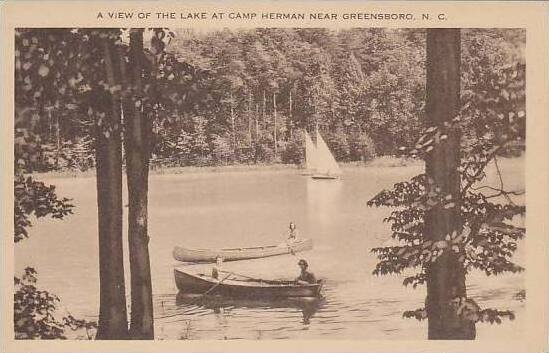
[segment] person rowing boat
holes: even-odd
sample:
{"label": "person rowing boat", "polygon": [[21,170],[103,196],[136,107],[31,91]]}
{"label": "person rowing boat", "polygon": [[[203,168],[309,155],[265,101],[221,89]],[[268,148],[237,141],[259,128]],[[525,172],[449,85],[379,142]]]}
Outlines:
{"label": "person rowing boat", "polygon": [[313,273],[308,271],[308,264],[306,260],[302,259],[300,259],[298,263],[298,267],[299,266],[301,270],[300,275],[294,281],[298,284],[316,284],[317,282],[316,278]]}

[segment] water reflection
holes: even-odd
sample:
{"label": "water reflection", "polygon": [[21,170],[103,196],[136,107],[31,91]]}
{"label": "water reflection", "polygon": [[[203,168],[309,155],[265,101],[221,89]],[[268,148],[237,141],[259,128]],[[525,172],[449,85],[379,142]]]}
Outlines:
{"label": "water reflection", "polygon": [[282,298],[276,299],[232,298],[223,296],[211,295],[204,296],[195,294],[191,294],[179,292],[176,297],[176,304],[179,308],[188,310],[196,307],[211,310],[216,315],[228,313],[234,309],[263,309],[267,310],[274,309],[296,309],[302,312],[302,322],[305,326],[310,324],[310,320],[314,315],[322,306],[325,302],[324,297],[316,298]]}
{"label": "water reflection", "polygon": [[309,221],[314,223],[322,225],[329,220],[331,215],[337,210],[340,205],[340,196],[343,183],[341,179],[333,180],[319,180],[308,178],[307,183],[307,212],[309,216]]}

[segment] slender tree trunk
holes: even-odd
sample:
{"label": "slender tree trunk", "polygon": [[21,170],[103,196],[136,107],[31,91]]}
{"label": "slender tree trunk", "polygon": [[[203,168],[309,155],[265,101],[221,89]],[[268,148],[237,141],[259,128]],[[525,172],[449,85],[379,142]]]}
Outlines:
{"label": "slender tree trunk", "polygon": [[56,114],[56,142],[57,152],[56,161],[57,167],[59,162],[59,157],[61,153],[61,142],[60,129],[59,116],[60,115]]}
{"label": "slender tree trunk", "polygon": [[313,107],[314,125],[314,131],[315,131],[313,139],[315,145],[318,143],[317,138],[318,132],[319,134],[319,129],[318,125],[319,125],[317,114],[317,112],[316,101],[314,105],[313,103]]}
{"label": "slender tree trunk", "polygon": [[259,138],[260,134],[259,127],[259,104],[256,103],[256,107],[255,124],[255,131],[254,158],[256,164],[258,162],[259,152]]}
{"label": "slender tree trunk", "polygon": [[230,92],[230,116],[231,122],[232,134],[233,154],[234,158],[236,158],[237,154],[236,132],[235,125],[234,109],[233,104],[233,94],[234,93]]}
{"label": "slender tree trunk", "polygon": [[248,144],[250,148],[252,145],[252,128],[251,109],[251,102],[252,98],[251,96],[251,92],[249,92],[248,95],[247,113],[248,119]]}
{"label": "slender tree trunk", "polygon": [[[427,270],[427,292],[426,307],[428,315],[428,339],[475,339],[475,323],[459,318],[452,303],[466,297],[465,274],[463,266],[458,260],[459,255],[450,250],[438,258]],[[426,107],[427,119],[431,125],[440,126],[454,118],[459,108],[460,80],[460,29],[427,29],[427,103]],[[435,241],[444,240],[446,236],[461,227],[460,211],[460,179],[458,171],[460,159],[460,135],[455,131],[449,135],[447,142],[438,144],[426,159],[426,175],[433,181],[428,187],[431,191],[438,186],[443,194],[451,194],[456,203],[456,208],[447,209],[436,207],[427,212],[425,218],[425,234],[428,239]]]}
{"label": "slender tree trunk", "polygon": [[[101,92],[95,100],[91,102],[96,109],[105,114],[104,122],[97,124],[96,143],[96,161],[99,243],[100,291],[100,307],[97,339],[128,339],[128,331],[123,257],[122,234],[122,164],[120,118],[120,102],[117,96]],[[112,87],[116,84],[113,61],[114,61],[115,51],[113,45],[105,41],[103,50],[108,82]]]}
{"label": "slender tree trunk", "polygon": [[256,108],[255,125],[255,138],[256,144],[257,144],[259,136],[259,106],[260,105],[256,104]]}
{"label": "slender tree trunk", "polygon": [[274,158],[276,162],[277,154],[277,116],[276,97],[276,93],[273,93],[273,114],[274,126],[273,130],[274,144]]}
{"label": "slender tree trunk", "polygon": [[130,34],[130,48],[129,73],[129,94],[124,100],[124,113],[126,156],[126,167],[129,203],[128,230],[130,266],[131,278],[131,310],[130,333],[132,339],[154,339],[152,287],[148,245],[149,241],[148,230],[148,183],[150,148],[150,140],[152,125],[143,113],[143,86],[142,82],[143,58],[143,29],[131,29]]}
{"label": "slender tree trunk", "polygon": [[[59,160],[61,152],[60,128],[59,122],[59,118],[58,114],[55,114],[55,121],[56,119],[55,127],[56,145],[55,164],[56,168],[59,168]],[[52,114],[52,109],[48,109],[48,115],[50,123],[50,130],[51,132],[51,128]]]}
{"label": "slender tree trunk", "polygon": [[266,93],[264,89],[263,92],[263,98],[262,115],[262,121],[264,125],[266,121]]}
{"label": "slender tree trunk", "polygon": [[52,137],[52,127],[53,121],[51,111],[51,109],[48,109],[48,142],[51,141]]}
{"label": "slender tree trunk", "polygon": [[292,90],[290,87],[289,96],[289,125],[290,125],[289,129],[290,135],[290,140],[293,136],[293,127],[292,108]]}

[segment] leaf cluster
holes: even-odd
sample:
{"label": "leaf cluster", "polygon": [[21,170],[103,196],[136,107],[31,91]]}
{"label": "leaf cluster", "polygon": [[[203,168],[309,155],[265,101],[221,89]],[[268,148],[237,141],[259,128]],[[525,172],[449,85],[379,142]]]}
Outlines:
{"label": "leaf cluster", "polygon": [[15,292],[14,297],[14,327],[16,339],[66,339],[65,333],[66,329],[76,330],[85,329],[86,331],[96,329],[96,323],[83,320],[76,319],[70,314],[61,318],[56,317],[56,311],[58,310],[59,298],[47,291],[40,290],[36,288],[37,274],[33,268],[27,267],[24,273],[20,278],[16,277],[14,279]]}

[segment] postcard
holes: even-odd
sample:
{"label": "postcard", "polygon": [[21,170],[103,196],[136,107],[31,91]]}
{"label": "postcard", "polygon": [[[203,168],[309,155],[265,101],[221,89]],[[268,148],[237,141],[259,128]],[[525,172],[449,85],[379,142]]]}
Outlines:
{"label": "postcard", "polygon": [[138,352],[161,351],[196,352],[246,351],[361,352],[541,352],[547,350],[548,142],[548,6],[541,2],[441,2],[281,1],[247,2],[150,1],[5,1],[0,7],[2,39],[2,191],[2,352]]}

